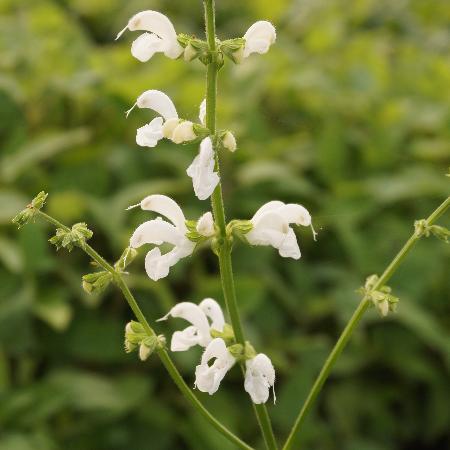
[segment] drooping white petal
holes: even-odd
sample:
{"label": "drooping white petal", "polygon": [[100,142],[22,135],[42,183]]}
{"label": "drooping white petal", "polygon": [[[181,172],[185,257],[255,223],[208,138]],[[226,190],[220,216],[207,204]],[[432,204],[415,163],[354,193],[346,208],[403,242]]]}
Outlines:
{"label": "drooping white petal", "polygon": [[215,236],[214,220],[211,212],[207,212],[201,216],[197,222],[197,224],[196,228],[197,232],[203,236],[208,237]]}
{"label": "drooping white petal", "polygon": [[179,244],[183,239],[184,236],[180,232],[174,225],[160,219],[156,219],[145,222],[138,227],[130,238],[130,247],[137,248],[145,244],[151,244],[160,245],[165,242],[175,245]]}
{"label": "drooping white petal", "polygon": [[157,36],[157,35],[149,33],[144,33],[137,38],[132,44],[131,51],[132,55],[137,59],[142,62],[146,62],[152,58],[155,53],[163,51],[164,47],[164,43],[162,39]]}
{"label": "drooping white petal", "polygon": [[190,121],[183,121],[177,125],[173,131],[171,139],[174,143],[179,144],[193,140],[197,137],[194,131],[193,127],[193,123]]}
{"label": "drooping white petal", "polygon": [[[268,400],[270,392],[270,388],[274,386],[275,380],[275,371],[270,359],[264,354],[260,353],[253,359],[246,361],[246,370],[244,387],[251,397],[252,401],[256,404],[264,403]],[[274,396],[274,402],[275,400],[275,394]]]}
{"label": "drooping white petal", "polygon": [[180,351],[184,351],[188,350],[192,347],[200,344],[200,336],[198,330],[195,326],[189,326],[181,331],[175,331],[172,336],[171,343],[171,351],[175,352]]}
{"label": "drooping white petal", "polygon": [[274,27],[270,22],[266,21],[258,21],[251,26],[244,35],[245,43],[243,56],[248,57],[252,53],[257,53],[262,54],[267,53],[271,45],[275,42],[276,38],[276,31]]}
{"label": "drooping white petal", "polygon": [[297,240],[296,236],[292,228],[289,228],[288,233],[284,235],[284,238],[281,244],[277,247],[279,251],[280,256],[288,258],[296,259],[300,259],[301,253]]}
{"label": "drooping white petal", "polygon": [[116,39],[120,37],[123,32],[128,28],[130,31],[134,31],[138,30],[147,31],[156,35],[160,38],[162,42],[161,51],[170,58],[175,59],[180,56],[183,50],[177,39],[177,34],[171,21],[164,15],[156,11],[147,10],[134,15],[129,21],[127,27],[119,33]]}
{"label": "drooping white petal", "polygon": [[206,113],[206,99],[205,99],[201,102],[199,110],[199,119],[201,123],[201,124],[205,125]]}
{"label": "drooping white petal", "polygon": [[222,331],[225,324],[225,320],[224,317],[223,312],[220,306],[214,299],[210,298],[206,298],[198,305],[202,310],[211,321],[210,327],[215,330]]}
{"label": "drooping white petal", "polygon": [[153,119],[150,123],[143,126],[137,129],[136,136],[136,142],[139,146],[148,147],[155,147],[160,139],[163,137],[162,128],[163,119],[160,117],[158,117]]}
{"label": "drooping white petal", "polygon": [[168,218],[180,231],[185,233],[187,230],[185,223],[186,220],[182,210],[176,202],[168,196],[155,194],[146,197],[141,201],[140,205],[143,210],[152,211],[162,215]]}
{"label": "drooping white petal", "polygon": [[[221,338],[213,339],[203,353],[201,360],[201,364],[196,367],[196,375],[195,386],[202,392],[206,392],[212,395],[217,391],[223,378],[235,363],[235,359],[227,350],[225,342]],[[208,365],[211,359],[215,359],[212,365]]]}
{"label": "drooping white petal", "polygon": [[178,114],[174,105],[171,99],[164,93],[158,90],[148,90],[143,93],[137,98],[136,105],[140,108],[148,108],[153,110],[162,116],[166,120],[173,118],[178,118]]}
{"label": "drooping white petal", "polygon": [[214,152],[210,137],[207,137],[201,142],[199,154],[195,158],[187,170],[187,174],[192,178],[195,195],[201,200],[204,200],[210,197],[220,180],[218,174],[214,170],[215,165]]}
{"label": "drooping white petal", "polygon": [[169,313],[160,320],[163,320],[170,316],[176,318],[181,318],[191,323],[196,328],[198,335],[198,344],[205,347],[211,342],[210,329],[209,323],[205,312],[196,304],[189,302],[181,302],[174,306],[169,312]]}

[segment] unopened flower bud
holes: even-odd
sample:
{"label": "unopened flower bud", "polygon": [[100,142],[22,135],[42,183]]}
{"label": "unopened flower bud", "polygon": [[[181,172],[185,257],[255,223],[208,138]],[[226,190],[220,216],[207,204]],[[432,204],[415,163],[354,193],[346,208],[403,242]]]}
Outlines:
{"label": "unopened flower bud", "polygon": [[136,257],[138,253],[137,250],[131,247],[127,247],[123,252],[121,256],[114,266],[116,270],[123,271],[125,270],[127,266],[129,266]]}
{"label": "unopened flower bud", "polygon": [[153,350],[149,347],[143,342],[142,342],[139,347],[139,357],[141,361],[146,361],[151,354]]}
{"label": "unopened flower bud", "polygon": [[197,232],[201,235],[206,237],[210,237],[215,235],[214,220],[211,212],[206,212],[208,213],[203,214],[198,221],[196,227]]}
{"label": "unopened flower bud", "polygon": [[184,60],[188,62],[193,60],[197,58],[198,56],[198,52],[196,48],[190,44],[188,44],[185,49],[184,52]]}
{"label": "unopened flower bud", "polygon": [[36,214],[43,206],[48,195],[48,194],[43,191],[41,191],[32,201],[27,207],[16,215],[11,221],[20,228],[26,224],[33,220]]}
{"label": "unopened flower bud", "polygon": [[174,130],[171,139],[174,143],[179,144],[193,140],[197,137],[194,131],[193,127],[193,123],[189,121],[182,121]]}
{"label": "unopened flower bud", "polygon": [[230,131],[226,131],[223,136],[222,139],[222,143],[224,148],[232,152],[236,151],[237,145],[236,140],[234,136]]}
{"label": "unopened flower bud", "polygon": [[170,139],[172,139],[173,133],[175,129],[180,123],[180,119],[176,118],[173,118],[169,119],[164,123],[162,131],[165,138]]}

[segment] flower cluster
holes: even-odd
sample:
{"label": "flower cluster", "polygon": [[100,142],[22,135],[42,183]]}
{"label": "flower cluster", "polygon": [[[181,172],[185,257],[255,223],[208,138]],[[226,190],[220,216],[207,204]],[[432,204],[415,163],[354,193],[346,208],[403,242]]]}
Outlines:
{"label": "flower cluster", "polygon": [[248,351],[236,351],[237,345],[230,345],[234,339],[230,326],[226,324],[223,313],[218,303],[210,298],[206,298],[199,305],[189,302],[182,302],[174,306],[160,321],[165,320],[169,317],[184,319],[191,324],[183,330],[174,332],[172,336],[170,348],[173,352],[185,351],[196,345],[205,348],[200,362],[195,371],[195,385],[201,392],[205,392],[211,395],[218,391],[221,381],[238,360],[245,360],[246,369],[244,387],[256,404],[264,403],[269,399],[270,388],[273,388],[275,381],[275,371],[269,357],[262,353],[256,354],[252,348]]}
{"label": "flower cluster", "polygon": [[[163,216],[145,222],[136,229],[130,239],[130,248],[135,249],[147,244],[154,245],[145,258],[145,268],[148,275],[154,281],[166,277],[177,262],[191,255],[199,243],[211,241],[211,248],[217,253],[219,240],[230,239],[235,234],[252,246],[273,246],[282,257],[297,259],[302,257],[293,225],[312,226],[310,213],[302,206],[297,204],[286,204],[280,201],[271,201],[262,206],[250,220],[233,220],[222,230],[216,225],[211,212],[206,212],[196,221],[187,221],[179,205],[172,199],[164,195],[149,195],[136,206]],[[171,317],[184,319],[191,325],[173,334],[170,347],[173,352],[185,351],[198,344],[205,349],[200,362],[195,371],[195,385],[200,391],[212,394],[217,391],[222,380],[237,361],[246,367],[244,387],[256,404],[265,403],[275,382],[275,370],[269,358],[263,353],[257,354],[249,343],[236,342],[231,325],[225,323],[223,312],[217,302],[211,299],[205,299],[198,305],[188,302],[178,303],[161,321]],[[217,160],[219,151],[226,150],[233,152],[237,149],[237,142],[231,131],[223,130],[212,133],[208,126],[211,122],[206,99],[201,102],[198,123],[180,118],[173,102],[165,93],[157,90],[147,90],[139,96],[127,115],[136,107],[154,110],[157,116],[148,123],[137,129],[136,142],[141,147],[155,147],[161,139],[166,138],[176,144],[199,143],[199,151],[186,171],[192,182],[195,195],[201,200],[208,199],[220,183]],[[148,61],[156,53],[163,53],[174,60],[183,56],[185,61],[199,60],[206,65],[213,61],[220,68],[226,56],[235,63],[240,63],[254,53],[265,54],[276,39],[275,27],[267,21],[259,21],[252,25],[242,37],[216,42],[216,49],[212,52],[207,42],[185,34],[177,34],[173,25],[167,17],[156,11],[144,11],[133,16],[118,37],[126,31],[145,31],[132,43],[131,54],[142,62]],[[138,344],[145,356],[147,347],[152,344],[136,324],[129,326],[127,332],[127,348],[135,348]],[[96,287],[97,278],[93,277],[92,286]],[[163,246],[170,246],[169,250],[163,253]]]}

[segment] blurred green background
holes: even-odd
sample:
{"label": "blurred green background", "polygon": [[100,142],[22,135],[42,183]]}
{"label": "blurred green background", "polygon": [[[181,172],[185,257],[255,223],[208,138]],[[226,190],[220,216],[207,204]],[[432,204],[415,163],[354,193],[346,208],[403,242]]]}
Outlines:
{"label": "blurred green background", "polygon": [[[154,117],[150,111],[136,110],[126,121],[124,113],[145,89],[161,89],[173,98],[182,117],[195,119],[204,93],[204,68],[198,61],[188,64],[156,55],[147,65],[130,56],[130,43],[138,34],[127,33],[118,43],[113,38],[133,14],[144,9],[157,9],[171,17],[178,32],[202,35],[203,22],[201,1],[137,0],[0,0],[0,450],[229,449],[233,448],[190,409],[166,375],[157,357],[144,364],[123,351],[123,326],[132,317],[120,294],[112,288],[100,297],[90,297],[82,291],[80,277],[91,270],[88,259],[79,251],[56,253],[47,241],[53,230],[40,222],[17,231],[9,221],[40,189],[50,193],[46,210],[67,224],[86,220],[95,233],[91,244],[112,261],[119,256],[135,226],[151,216],[140,211],[124,212],[127,206],[154,192],[173,196],[192,219],[209,209],[209,203],[197,201],[185,171],[197,152],[197,146],[176,146],[163,140],[154,150],[137,147],[134,130]],[[444,175],[450,162],[450,98],[449,5],[445,0],[255,0],[243,2],[217,0],[219,38],[240,37],[255,20],[268,19],[276,25],[279,39],[266,56],[253,56],[240,66],[228,63],[220,75],[219,126],[236,132],[239,148],[235,155],[223,155],[224,189],[229,218],[248,218],[264,203],[273,199],[304,204],[312,214],[320,237],[315,244],[308,229],[298,230],[303,256],[300,261],[281,259],[274,249],[237,246],[233,252],[238,296],[249,337],[258,349],[270,355],[277,369],[277,405],[268,404],[277,435],[284,438],[317,372],[360,298],[355,292],[369,274],[382,271],[412,231],[413,220],[427,216],[449,193],[449,180]],[[390,283],[401,300],[398,313],[383,320],[371,309],[343,355],[306,424],[300,443],[308,450],[441,450],[449,446],[449,247],[434,238],[423,239]],[[152,323],[179,300],[199,301],[208,295],[222,301],[215,257],[206,248],[175,266],[168,278],[154,284],[143,273],[143,253],[130,269],[129,283]],[[215,397],[199,394],[203,402],[241,437],[261,447],[261,441],[239,370],[229,373]],[[190,386],[200,349],[173,356]],[[154,326],[168,335],[182,322]]]}

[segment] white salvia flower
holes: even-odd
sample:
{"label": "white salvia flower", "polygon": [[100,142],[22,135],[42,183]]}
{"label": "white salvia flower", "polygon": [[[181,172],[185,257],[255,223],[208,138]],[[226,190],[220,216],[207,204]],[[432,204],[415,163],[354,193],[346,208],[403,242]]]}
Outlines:
{"label": "white salvia flower", "polygon": [[208,212],[203,215],[200,218],[197,222],[196,228],[197,232],[203,236],[207,237],[211,237],[215,235],[214,220],[211,212]]}
{"label": "white salvia flower", "polygon": [[129,21],[126,27],[116,36],[117,40],[127,29],[131,31],[148,31],[136,39],[132,45],[131,52],[133,56],[142,62],[147,62],[156,52],[161,52],[171,59],[175,59],[179,57],[183,51],[182,46],[178,43],[177,34],[171,21],[164,15],[156,11],[147,10],[134,15]]}
{"label": "white salvia flower", "polygon": [[220,180],[218,173],[214,172],[215,163],[214,152],[211,139],[212,138],[208,137],[202,140],[199,153],[195,158],[187,170],[187,174],[192,178],[195,195],[201,200],[204,200],[210,197]]}
{"label": "white salvia flower", "polygon": [[255,53],[263,54],[267,53],[271,45],[275,42],[276,38],[276,31],[274,27],[270,22],[266,21],[258,21],[251,26],[244,35],[245,43],[243,54],[243,58],[247,58],[250,54]]}
{"label": "white salvia flower", "polygon": [[[246,362],[246,370],[244,387],[251,397],[252,401],[256,404],[259,404],[267,402],[270,392],[270,388],[274,386],[275,380],[275,371],[270,359],[265,354],[261,353]],[[274,402],[276,401],[275,392],[274,393]]]}
{"label": "white salvia flower", "polygon": [[[222,338],[214,338],[206,348],[202,356],[200,365],[196,366],[195,377],[195,386],[202,392],[206,392],[211,395],[215,393],[218,389],[222,380],[226,374],[232,367],[236,360],[230,353],[227,348],[225,342]],[[209,362],[214,358],[214,362],[210,365]]]}
{"label": "white salvia flower", "polygon": [[222,139],[222,143],[225,149],[229,150],[229,151],[233,152],[236,150],[237,146],[236,140],[234,135],[229,131],[226,131]]}
{"label": "white salvia flower", "polygon": [[199,110],[199,119],[202,125],[205,125],[206,113],[206,99],[205,99],[201,102]]}
{"label": "white salvia flower", "polygon": [[214,329],[218,331],[222,331],[225,324],[223,313],[218,303],[214,300],[210,298],[205,298],[199,305],[189,302],[182,302],[176,305],[170,310],[168,314],[158,321],[165,320],[170,316],[176,318],[181,318],[191,323],[191,325],[181,331],[174,332],[171,342],[171,351],[185,351],[196,345],[205,347],[212,341],[210,330]]}
{"label": "white salvia flower", "polygon": [[190,121],[182,121],[175,127],[170,138],[175,144],[179,144],[196,139],[196,135],[193,128],[193,123]]}
{"label": "white salvia flower", "polygon": [[145,268],[148,275],[152,280],[156,281],[167,276],[171,267],[176,264],[179,260],[192,254],[195,247],[195,243],[190,241],[186,236],[187,230],[185,223],[185,218],[181,209],[175,201],[168,197],[163,195],[150,195],[141,201],[140,205],[143,210],[153,211],[167,217],[172,223],[163,220],[159,217],[156,219],[145,222],[137,228],[130,239],[130,247],[137,248],[145,244],[153,244],[158,246],[164,243],[172,244],[174,249],[162,255],[160,250],[157,246],[147,253],[145,260]]}
{"label": "white salvia flower", "polygon": [[253,226],[252,230],[245,235],[248,242],[252,245],[258,245],[271,246],[278,249],[280,256],[296,259],[300,258],[301,254],[294,231],[289,225],[293,224],[305,226],[311,226],[311,217],[309,213],[303,206],[295,204],[285,204],[280,201],[271,201],[262,206],[256,213],[251,220]]}
{"label": "white salvia flower", "polygon": [[141,146],[154,147],[157,145],[158,141],[164,137],[164,121],[168,122],[169,121],[178,120],[178,115],[175,107],[171,99],[163,92],[156,90],[147,90],[138,97],[136,102],[131,109],[127,111],[127,117],[134,107],[135,107],[152,109],[163,117],[157,117],[148,124],[138,129],[136,136],[136,143]]}

